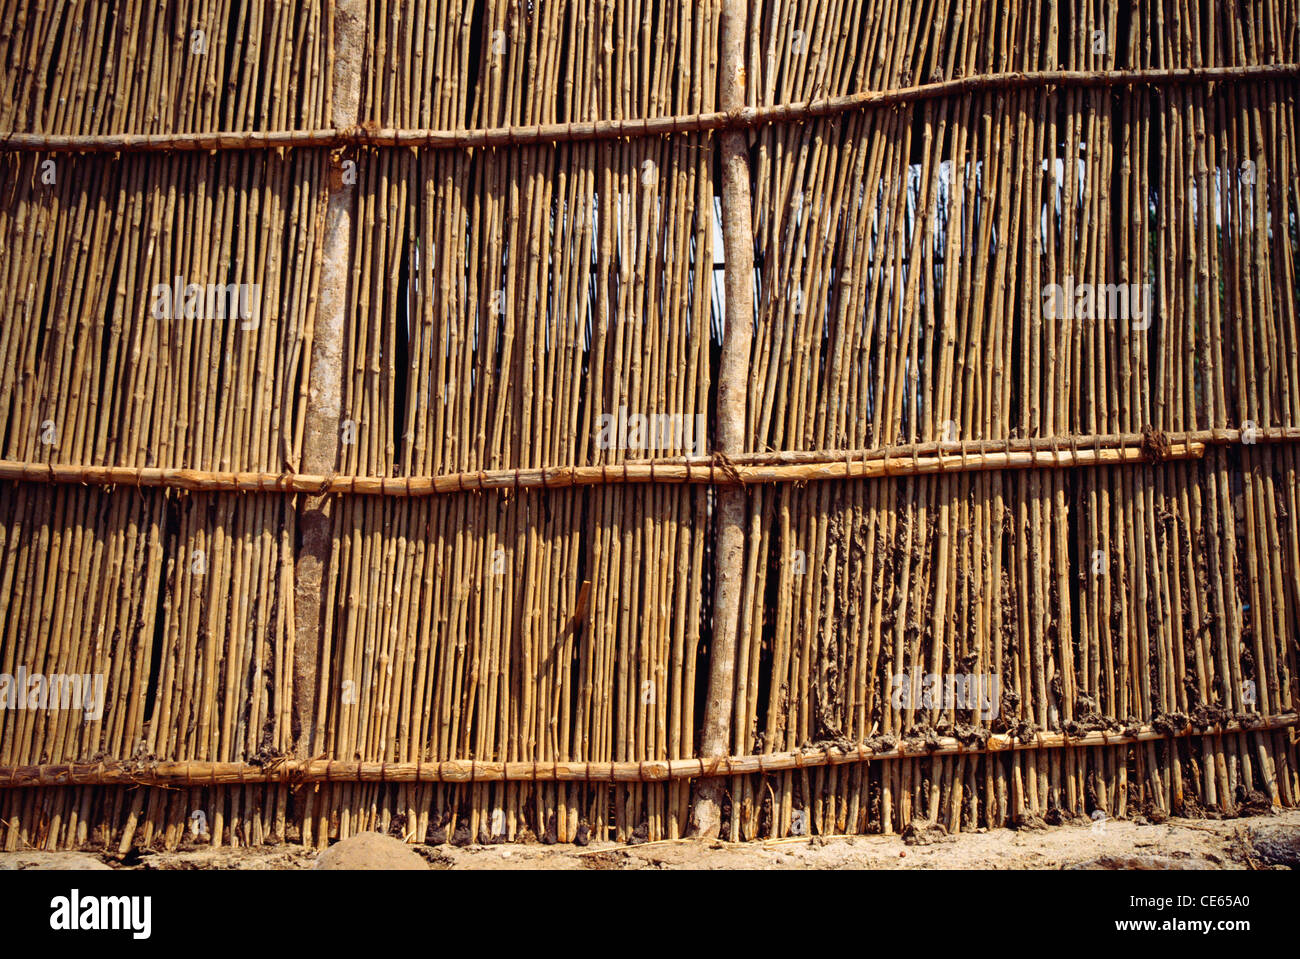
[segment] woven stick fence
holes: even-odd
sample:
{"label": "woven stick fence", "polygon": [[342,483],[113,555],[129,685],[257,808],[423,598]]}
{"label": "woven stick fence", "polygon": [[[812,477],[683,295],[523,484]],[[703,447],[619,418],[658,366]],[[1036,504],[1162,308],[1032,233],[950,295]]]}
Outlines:
{"label": "woven stick fence", "polygon": [[[9,1],[0,6],[0,159],[9,177],[0,219],[7,311],[0,342],[0,848],[325,842],[373,828],[418,841],[678,837],[711,796],[724,837],[896,831],[921,818],[957,831],[1040,817],[1221,812],[1300,803],[1295,731],[1300,588],[1297,76],[1300,11],[1286,0],[1241,7],[964,0],[751,3],[739,44],[724,45],[724,3],[340,1],[309,9],[222,0],[157,6]],[[743,194],[753,249],[727,231]],[[31,677],[89,677],[72,710],[66,684]]]}
{"label": "woven stick fence", "polygon": [[418,147],[428,149],[480,148],[670,135],[694,132],[747,129],[777,123],[803,122],[809,119],[987,90],[1006,91],[1029,88],[1075,88],[1184,85],[1296,79],[1300,74],[1299,64],[1261,64],[1244,66],[1132,70],[1059,70],[977,75],[890,90],[869,91],[796,103],[733,108],[704,114],[510,126],[464,130],[397,129],[357,125],[341,129],[218,132],[201,133],[65,135],[10,132],[0,140],[0,150],[85,153],[252,149],[282,149],[292,147]]}

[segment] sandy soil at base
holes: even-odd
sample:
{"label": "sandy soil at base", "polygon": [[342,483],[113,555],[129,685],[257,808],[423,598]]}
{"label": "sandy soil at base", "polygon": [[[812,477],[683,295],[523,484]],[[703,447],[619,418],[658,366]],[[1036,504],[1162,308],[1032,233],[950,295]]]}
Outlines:
{"label": "sandy soil at base", "polygon": [[[1300,837],[1300,810],[1287,810],[1248,819],[1216,820],[1169,819],[1161,823],[1111,821],[1098,826],[1077,823],[1043,828],[999,829],[947,836],[935,830],[918,836],[801,837],[737,844],[716,841],[676,840],[637,844],[593,843],[587,846],[528,844],[409,846],[435,869],[936,869],[1049,869],[1072,868],[1147,869],[1232,869],[1286,868],[1265,862],[1253,840],[1261,828],[1282,827],[1283,833]],[[122,861],[92,852],[0,852],[0,869],[48,868],[131,869],[312,869],[318,852],[298,846],[273,846],[214,849],[198,845],[168,853],[145,853]]]}

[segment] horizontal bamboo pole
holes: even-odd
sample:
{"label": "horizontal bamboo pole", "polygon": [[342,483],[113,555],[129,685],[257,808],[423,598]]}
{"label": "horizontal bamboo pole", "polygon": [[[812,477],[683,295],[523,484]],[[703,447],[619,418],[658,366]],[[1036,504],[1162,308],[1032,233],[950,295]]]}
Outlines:
{"label": "horizontal bamboo pole", "polygon": [[1073,737],[1057,732],[1039,732],[1025,738],[993,733],[983,745],[968,745],[953,737],[938,737],[929,744],[905,740],[886,748],[875,748],[865,742],[854,747],[835,746],[780,753],[633,762],[556,762],[450,760],[438,762],[377,762],[324,760],[288,761],[258,765],[238,762],[176,761],[143,762],[105,761],[97,763],[0,766],[0,788],[114,785],[197,787],[258,783],[367,782],[406,783],[522,781],[608,782],[645,782],[760,773],[878,760],[1045,749],[1113,746],[1182,737],[1273,730],[1295,726],[1300,719],[1294,712],[1244,722],[1234,721],[1203,728],[1186,727],[1174,733],[1143,724],[1133,733],[1112,733],[1100,730]]}
{"label": "horizontal bamboo pole", "polygon": [[[1223,429],[1164,434],[1113,434],[1026,440],[932,443],[857,451],[759,453],[733,459],[702,456],[589,466],[563,466],[464,472],[430,477],[349,476],[255,472],[221,472],[165,468],[56,464],[0,460],[0,479],[35,483],[174,488],[208,492],[274,492],[412,497],[471,491],[564,488],[632,483],[698,484],[723,486],[1022,469],[1057,469],[1201,458],[1207,445],[1242,443],[1243,431]],[[1300,427],[1259,428],[1250,434],[1255,443],[1300,442]]]}
{"label": "horizontal bamboo pole", "polygon": [[[1246,432],[1238,429],[1209,429],[1196,431],[1098,434],[946,442],[936,441],[908,445],[862,449],[802,450],[772,450],[739,454],[730,457],[730,462],[735,465],[841,462],[846,460],[879,459],[887,457],[911,457],[914,452],[921,456],[953,455],[1032,450],[1067,451],[1074,449],[1108,449],[1120,447],[1136,447],[1161,441],[1201,443],[1207,445],[1234,445],[1246,442],[1278,444],[1300,441],[1300,427],[1265,427]],[[654,463],[667,465],[691,463],[707,465],[708,457],[657,457]]]}
{"label": "horizontal bamboo pole", "polygon": [[[491,470],[424,477],[345,476],[254,472],[212,472],[183,469],[53,464],[0,461],[0,479],[38,483],[171,488],[210,492],[275,492],[413,497],[483,490],[510,491],[640,483],[695,484],[726,486],[795,482],[800,483],[848,479],[1014,469],[1044,469],[1115,465],[1151,459],[1141,446],[1047,450],[963,452],[954,451],[923,456],[919,450],[866,459],[770,465],[736,465],[723,458],[694,460],[676,464],[651,461],[591,466],[567,466]],[[1163,460],[1197,459],[1204,455],[1205,442],[1173,442],[1158,457]]]}
{"label": "horizontal bamboo pole", "polygon": [[298,148],[381,147],[418,147],[428,149],[457,149],[646,137],[755,127],[839,115],[854,111],[991,90],[1145,86],[1163,87],[1212,83],[1289,80],[1300,76],[1300,64],[1277,64],[1169,69],[1105,71],[1058,70],[985,74],[889,90],[863,92],[815,100],[675,116],[497,127],[466,130],[382,128],[366,125],[344,129],[152,134],[60,135],[14,132],[0,137],[0,152],[34,151],[88,153],[243,150]]}

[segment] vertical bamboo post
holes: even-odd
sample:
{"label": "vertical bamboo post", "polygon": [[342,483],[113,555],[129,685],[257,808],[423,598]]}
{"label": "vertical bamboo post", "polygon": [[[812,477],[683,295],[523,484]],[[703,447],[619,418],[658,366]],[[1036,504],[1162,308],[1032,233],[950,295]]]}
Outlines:
{"label": "vertical bamboo post", "polygon": [[[745,451],[746,403],[754,313],[753,238],[747,141],[745,132],[732,130],[721,136],[722,206],[725,271],[726,325],[720,363],[714,448],[727,457]],[[715,589],[709,685],[701,742],[702,757],[724,756],[730,747],[736,649],[744,560],[745,489],[728,487],[718,494]],[[745,45],[748,9],[745,0],[724,0],[720,24],[720,106],[725,111],[737,111],[745,105]],[[693,835],[715,839],[720,833],[723,780],[712,778],[700,782],[694,809]]]}
{"label": "vertical bamboo post", "polygon": [[[329,192],[321,260],[319,303],[312,331],[309,384],[300,469],[322,475],[332,474],[338,461],[343,335],[355,205],[355,183],[345,183],[343,164],[332,163],[329,172]],[[302,544],[295,563],[293,729],[297,754],[304,759],[313,748],[321,634],[324,572],[331,554],[331,498],[309,495],[300,500],[298,520]],[[330,79],[330,119],[335,128],[349,128],[359,123],[361,74],[366,30],[366,8],[362,0],[337,0],[329,5],[333,68]]]}

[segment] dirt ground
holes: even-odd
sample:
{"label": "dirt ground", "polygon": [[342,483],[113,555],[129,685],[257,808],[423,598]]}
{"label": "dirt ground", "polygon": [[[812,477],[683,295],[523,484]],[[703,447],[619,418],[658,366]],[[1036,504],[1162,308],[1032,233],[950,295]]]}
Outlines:
{"label": "dirt ground", "polygon": [[[909,836],[801,837],[740,844],[689,840],[676,840],[628,845],[595,842],[587,846],[528,844],[409,846],[435,869],[918,869],[947,868],[970,869],[1237,869],[1288,868],[1269,854],[1265,836],[1284,837],[1288,843],[1300,843],[1300,810],[1287,810],[1271,815],[1224,821],[1172,819],[1159,823],[1112,821],[1100,824],[993,830],[949,836],[931,828]],[[0,869],[46,868],[135,869],[308,869],[316,866],[317,851],[282,845],[241,849],[196,847],[169,853],[146,853],[121,861],[88,852],[45,853],[37,851],[0,853]]]}

